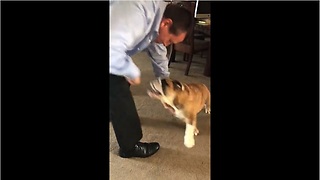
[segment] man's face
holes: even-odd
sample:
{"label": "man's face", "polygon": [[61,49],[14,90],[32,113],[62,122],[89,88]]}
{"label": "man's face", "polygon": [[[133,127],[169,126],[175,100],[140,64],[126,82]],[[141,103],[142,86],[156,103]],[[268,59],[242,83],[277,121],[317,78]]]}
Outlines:
{"label": "man's face", "polygon": [[176,44],[181,42],[185,39],[187,32],[181,32],[177,35],[170,33],[169,28],[170,28],[172,24],[172,20],[170,19],[163,19],[161,22],[159,29],[159,35],[156,39],[155,42],[157,43],[161,43],[165,46],[167,46],[171,44]]}

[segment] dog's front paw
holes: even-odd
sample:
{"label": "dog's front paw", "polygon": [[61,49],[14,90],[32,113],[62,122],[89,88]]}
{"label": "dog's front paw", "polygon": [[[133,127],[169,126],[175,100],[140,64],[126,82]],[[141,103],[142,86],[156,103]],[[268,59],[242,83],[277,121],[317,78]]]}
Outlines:
{"label": "dog's front paw", "polygon": [[192,137],[184,137],[184,145],[188,148],[192,148],[195,144],[195,139]]}

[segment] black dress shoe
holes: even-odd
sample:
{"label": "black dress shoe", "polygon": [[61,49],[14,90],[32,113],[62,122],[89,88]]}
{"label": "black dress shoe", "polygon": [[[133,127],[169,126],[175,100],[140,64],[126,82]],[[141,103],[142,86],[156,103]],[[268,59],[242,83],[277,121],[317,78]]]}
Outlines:
{"label": "black dress shoe", "polygon": [[137,157],[145,158],[150,156],[154,154],[158,151],[160,147],[159,143],[153,142],[155,143],[146,143],[138,142],[134,147],[134,149],[130,151],[123,151],[121,148],[119,152],[120,157],[124,158]]}

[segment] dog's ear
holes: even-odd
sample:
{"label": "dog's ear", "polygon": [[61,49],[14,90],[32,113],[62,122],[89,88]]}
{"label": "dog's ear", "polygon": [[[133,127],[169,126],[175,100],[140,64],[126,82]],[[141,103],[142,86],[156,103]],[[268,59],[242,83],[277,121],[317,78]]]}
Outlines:
{"label": "dog's ear", "polygon": [[174,80],[172,81],[174,89],[177,90],[182,90],[183,92],[184,89],[184,85],[183,87],[182,83],[178,82],[180,81]]}

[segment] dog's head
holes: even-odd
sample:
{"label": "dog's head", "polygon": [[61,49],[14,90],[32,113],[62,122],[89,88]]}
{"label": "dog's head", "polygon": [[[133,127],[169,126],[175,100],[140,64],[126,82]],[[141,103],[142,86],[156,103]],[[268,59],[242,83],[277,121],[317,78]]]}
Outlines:
{"label": "dog's head", "polygon": [[172,99],[174,99],[178,92],[184,91],[184,85],[180,82],[176,80],[168,79],[170,78],[160,79],[160,78],[158,79],[150,82],[151,89],[152,87],[151,91],[148,91],[149,96],[155,97],[156,98],[160,98],[164,97]]}

